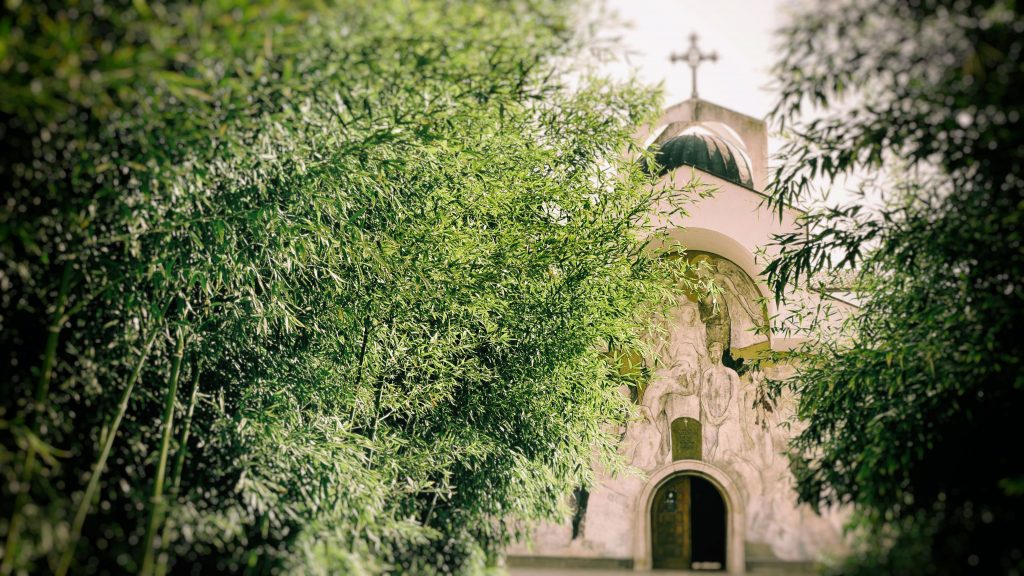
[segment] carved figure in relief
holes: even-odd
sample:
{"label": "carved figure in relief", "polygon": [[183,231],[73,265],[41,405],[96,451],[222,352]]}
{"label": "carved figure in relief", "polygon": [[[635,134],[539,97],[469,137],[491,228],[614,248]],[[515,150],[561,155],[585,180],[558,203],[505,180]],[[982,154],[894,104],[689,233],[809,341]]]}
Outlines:
{"label": "carved figure in relief", "polygon": [[697,416],[697,394],[704,361],[704,328],[697,309],[697,305],[682,296],[667,321],[666,330],[655,349],[657,364],[651,383],[643,393],[641,404],[648,409],[657,432],[658,449],[655,455],[657,462],[667,462],[671,449],[671,421],[681,415]]}
{"label": "carved figure in relief", "polygon": [[642,419],[629,424],[626,439],[626,457],[628,462],[641,469],[648,470],[655,468],[658,463],[658,458],[661,447],[661,432],[658,428],[655,417],[649,407],[641,405],[639,408]]}
{"label": "carved figure in relief", "polygon": [[723,350],[730,346],[731,332],[731,323],[729,306],[726,297],[722,296],[715,299],[707,297],[700,300],[699,305],[700,318],[706,329],[706,341],[709,347],[713,342],[721,345]]}
{"label": "carved figure in relief", "polygon": [[756,344],[767,341],[767,336],[760,331],[766,323],[765,314],[759,302],[761,296],[757,289],[743,271],[730,262],[722,260],[717,260],[714,280],[722,291],[722,298],[727,304],[727,309],[730,314],[730,346],[734,349],[743,349]]}
{"label": "carved figure in relief", "polygon": [[701,419],[704,426],[705,448],[705,459],[709,461],[713,460],[718,444],[718,436],[719,430],[728,415],[730,406],[736,393],[739,388],[740,380],[736,372],[726,367],[722,363],[724,349],[721,343],[712,341],[709,345],[709,357],[710,365],[704,372],[701,379],[700,399],[701,411]]}
{"label": "carved figure in relief", "polygon": [[756,402],[758,395],[758,387],[763,386],[765,375],[759,370],[749,372],[749,382],[745,381],[742,390],[742,403],[740,411],[745,451],[758,460],[757,465],[760,470],[772,466],[775,459],[775,448],[770,427],[773,429],[778,426],[774,418],[769,419],[773,414],[767,410],[764,405]]}
{"label": "carved figure in relief", "polygon": [[655,381],[665,380],[671,381],[673,393],[686,394],[696,394],[700,369],[700,351],[703,347],[703,327],[696,306],[684,298],[680,298],[680,305],[673,311],[667,330],[667,335],[657,350],[659,366],[655,372]]}
{"label": "carved figure in relief", "polygon": [[654,381],[645,392],[643,400],[644,407],[650,412],[658,437],[658,448],[656,456],[659,462],[665,462],[667,457],[671,450],[671,433],[670,429],[671,421],[678,415],[686,412],[686,405],[692,403],[694,398],[695,386],[680,386],[677,381],[663,378]]}

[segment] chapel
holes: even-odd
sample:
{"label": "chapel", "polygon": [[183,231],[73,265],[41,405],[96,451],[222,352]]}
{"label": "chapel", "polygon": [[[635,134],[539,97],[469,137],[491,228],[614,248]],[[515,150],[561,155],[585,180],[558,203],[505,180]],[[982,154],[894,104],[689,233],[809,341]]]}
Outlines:
{"label": "chapel", "polygon": [[[573,514],[562,523],[535,527],[531,543],[515,544],[508,552],[509,566],[601,568],[647,570],[717,571],[732,574],[811,574],[817,562],[845,553],[842,529],[846,517],[842,511],[817,512],[798,504],[784,448],[797,427],[779,426],[794,414],[794,399],[783,397],[772,411],[755,405],[758,382],[763,378],[783,379],[794,370],[783,362],[754,367],[752,360],[769,350],[786,351],[800,344],[791,334],[773,330],[770,318],[786,316],[788,310],[778,309],[762,277],[763,253],[775,234],[798,231],[798,211],[770,209],[763,203],[768,171],[768,143],[766,123],[703,100],[695,96],[668,108],[654,125],[641,128],[636,140],[653,149],[662,184],[683,186],[695,177],[715,191],[665,222],[670,240],[685,248],[685,257],[700,260],[721,291],[717,307],[697,298],[681,297],[653,349],[657,356],[650,383],[642,390],[629,391],[641,416],[620,431],[620,452],[637,473],[602,476],[596,486],[566,495]],[[838,300],[829,304],[841,312],[853,306]]]}

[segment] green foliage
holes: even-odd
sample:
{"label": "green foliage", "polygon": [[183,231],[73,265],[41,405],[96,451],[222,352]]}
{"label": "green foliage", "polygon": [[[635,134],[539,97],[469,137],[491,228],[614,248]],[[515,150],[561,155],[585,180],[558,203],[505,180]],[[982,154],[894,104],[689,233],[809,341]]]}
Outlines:
{"label": "green foliage", "polygon": [[[810,342],[797,353],[802,369],[790,384],[800,395],[799,416],[807,422],[794,443],[794,464],[801,500],[815,504],[853,503],[865,547],[844,569],[850,574],[1019,574],[1024,572],[1024,502],[1018,489],[1024,476],[1024,453],[1015,424],[1024,406],[1020,328],[1024,299],[1024,133],[1021,123],[1024,112],[1024,22],[1018,2],[846,0],[813,3],[782,31],[783,54],[776,71],[782,97],[774,116],[790,137],[771,191],[773,203],[811,205],[804,221],[810,234],[779,237],[781,253],[767,268],[778,295],[791,286],[844,285],[862,305],[841,325],[819,313],[809,329]],[[854,202],[814,207],[815,183],[837,184],[850,174],[859,183]]]}
{"label": "green foliage", "polygon": [[2,175],[10,190],[0,211],[0,337],[3,367],[0,451],[5,572],[157,572],[197,565],[216,572],[278,573],[477,572],[529,521],[560,514],[559,497],[590,481],[593,453],[609,459],[614,441],[607,431],[631,414],[613,351],[633,345],[651,311],[670,301],[684,261],[655,258],[644,249],[649,209],[663,198],[637,164],[623,160],[635,126],[654,112],[654,94],[569,71],[580,42],[570,8],[557,2],[291,1],[12,3],[0,20]]}

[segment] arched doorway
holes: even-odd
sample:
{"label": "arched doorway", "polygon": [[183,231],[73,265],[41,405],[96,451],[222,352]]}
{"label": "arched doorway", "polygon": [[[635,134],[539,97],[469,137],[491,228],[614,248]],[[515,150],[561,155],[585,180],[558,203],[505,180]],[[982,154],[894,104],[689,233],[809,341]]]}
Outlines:
{"label": "arched doorway", "polygon": [[722,570],[726,566],[727,510],[722,496],[714,485],[702,477],[690,474],[681,474],[670,478],[659,487],[650,503],[653,568],[682,570],[699,569]]}
{"label": "arched doorway", "polygon": [[726,540],[726,559],[725,568],[727,573],[737,575],[745,573],[745,540],[744,501],[736,485],[727,474],[709,463],[697,460],[681,460],[668,463],[651,473],[639,496],[635,509],[635,519],[633,565],[635,571],[643,572],[652,569],[652,507],[656,493],[665,483],[680,475],[687,475],[699,477],[710,482],[724,500],[727,513]]}

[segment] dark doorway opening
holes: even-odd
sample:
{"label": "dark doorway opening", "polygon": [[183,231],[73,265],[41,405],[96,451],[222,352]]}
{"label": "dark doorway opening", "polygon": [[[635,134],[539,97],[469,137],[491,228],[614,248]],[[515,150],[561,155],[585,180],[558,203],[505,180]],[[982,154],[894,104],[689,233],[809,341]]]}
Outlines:
{"label": "dark doorway opening", "polygon": [[726,509],[724,501],[718,489],[706,479],[691,475],[681,475],[670,479],[658,489],[652,502],[651,517],[653,567],[657,569],[698,570],[724,570],[726,554]]}
{"label": "dark doorway opening", "polygon": [[724,502],[718,490],[708,481],[698,477],[692,477],[691,483],[692,505],[693,568],[712,568],[723,569],[725,565],[726,527],[726,511]]}

